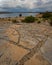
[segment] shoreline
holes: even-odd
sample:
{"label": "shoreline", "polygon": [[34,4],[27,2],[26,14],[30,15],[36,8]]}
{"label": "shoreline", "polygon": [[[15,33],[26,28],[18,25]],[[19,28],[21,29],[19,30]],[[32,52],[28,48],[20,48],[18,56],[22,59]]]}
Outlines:
{"label": "shoreline", "polygon": [[39,13],[27,12],[19,12],[15,13],[2,13],[0,14],[0,18],[9,18],[13,17],[11,18],[15,17],[19,17],[20,14],[22,14],[22,17],[33,16],[35,17],[38,13],[39,15]]}

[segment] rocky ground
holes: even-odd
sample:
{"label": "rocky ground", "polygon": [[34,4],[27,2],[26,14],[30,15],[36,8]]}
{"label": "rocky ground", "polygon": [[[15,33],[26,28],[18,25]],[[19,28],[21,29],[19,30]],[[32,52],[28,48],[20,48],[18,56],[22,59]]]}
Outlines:
{"label": "rocky ground", "polygon": [[33,23],[27,23],[29,24],[25,23],[15,24],[9,23],[11,24],[7,23],[9,24],[0,24],[0,65],[52,65],[52,27],[48,25],[46,25],[39,23],[41,24]]}

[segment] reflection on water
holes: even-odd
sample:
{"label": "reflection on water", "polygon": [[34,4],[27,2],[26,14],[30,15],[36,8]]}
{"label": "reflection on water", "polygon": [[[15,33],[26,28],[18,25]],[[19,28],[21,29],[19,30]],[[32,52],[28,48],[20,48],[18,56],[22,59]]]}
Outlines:
{"label": "reflection on water", "polygon": [[[10,13],[8,14],[0,14],[0,18],[7,17],[14,17],[19,16],[20,13]],[[30,15],[34,16],[39,13],[21,13],[23,17],[24,16],[30,16]]]}

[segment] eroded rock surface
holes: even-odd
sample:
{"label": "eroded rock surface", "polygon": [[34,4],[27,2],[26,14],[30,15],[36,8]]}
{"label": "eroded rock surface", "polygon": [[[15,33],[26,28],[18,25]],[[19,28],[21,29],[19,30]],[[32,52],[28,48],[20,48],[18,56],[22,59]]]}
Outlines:
{"label": "eroded rock surface", "polygon": [[37,64],[42,65],[51,65],[52,63],[52,27],[41,24],[37,24],[33,23],[27,24],[28,23],[24,24],[25,23],[21,24],[11,24],[8,26],[0,26],[0,65],[39,65]]}

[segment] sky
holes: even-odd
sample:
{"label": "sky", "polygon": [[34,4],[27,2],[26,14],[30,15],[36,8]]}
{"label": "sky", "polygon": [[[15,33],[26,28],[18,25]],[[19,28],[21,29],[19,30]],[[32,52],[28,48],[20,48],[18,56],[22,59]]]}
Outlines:
{"label": "sky", "polygon": [[0,11],[12,11],[13,12],[22,11],[26,12],[24,11],[32,11],[34,12],[39,11],[37,12],[42,11],[52,11],[52,0],[0,0]]}

